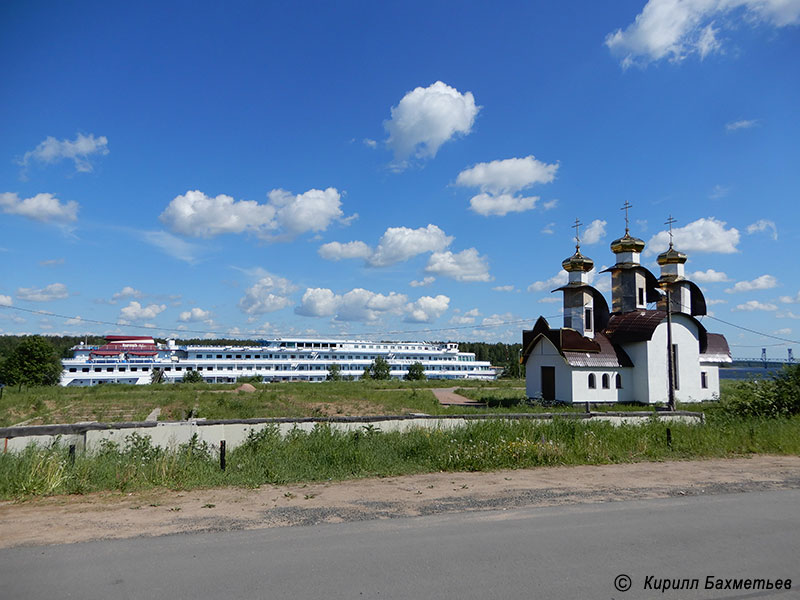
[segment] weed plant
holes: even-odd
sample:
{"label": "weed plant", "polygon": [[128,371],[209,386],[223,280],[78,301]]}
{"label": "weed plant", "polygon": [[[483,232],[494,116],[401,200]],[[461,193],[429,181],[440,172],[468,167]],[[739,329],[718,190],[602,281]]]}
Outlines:
{"label": "weed plant", "polygon": [[[48,448],[31,446],[22,452],[0,455],[0,498],[17,499],[56,494],[78,494],[101,490],[129,491],[156,488],[185,489],[226,485],[255,487],[260,485],[444,471],[476,471],[556,465],[596,464],[735,456],[755,453],[800,454],[800,417],[780,418],[737,418],[719,410],[709,415],[705,425],[669,424],[653,419],[642,425],[614,426],[608,423],[579,421],[556,418],[545,422],[501,420],[479,421],[454,429],[416,429],[405,433],[383,432],[371,425],[345,434],[322,423],[309,432],[295,430],[282,437],[273,426],[250,434],[245,443],[227,453],[227,469],[221,472],[217,450],[195,440],[169,451],[152,446],[148,437],[132,434],[121,444],[107,442],[95,451],[77,455],[72,463],[67,449],[58,443]],[[671,428],[671,445],[667,443],[666,427]]]}

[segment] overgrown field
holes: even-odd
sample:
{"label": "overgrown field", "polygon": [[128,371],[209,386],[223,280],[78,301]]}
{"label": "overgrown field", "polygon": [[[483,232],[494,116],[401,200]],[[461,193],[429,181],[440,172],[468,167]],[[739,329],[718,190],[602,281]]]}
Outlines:
{"label": "overgrown field", "polygon": [[[0,402],[0,428],[21,423],[32,424],[69,423],[85,421],[115,422],[144,420],[153,409],[161,408],[160,420],[181,420],[189,416],[209,418],[301,417],[351,415],[405,414],[413,412],[440,414],[463,412],[440,406],[429,389],[435,387],[453,387],[453,382],[366,381],[362,382],[279,383],[255,384],[256,392],[236,392],[231,384],[105,385],[81,388],[37,387],[18,389],[7,387]],[[459,385],[503,389],[524,387],[522,380],[504,380],[496,382],[459,382]]]}
{"label": "overgrown field", "polygon": [[[493,382],[461,381],[426,381],[422,382],[384,381],[255,384],[256,392],[237,392],[234,385],[225,384],[113,385],[106,385],[82,388],[43,387],[6,388],[0,403],[0,427],[22,424],[32,425],[94,421],[105,422],[142,421],[156,408],[162,409],[158,420],[182,420],[188,417],[215,419],[286,417],[320,417],[422,413],[434,415],[451,414],[526,412],[583,412],[584,405],[552,407],[531,406],[526,403],[524,380],[505,379]],[[429,389],[458,386],[457,393],[484,403],[486,407],[444,407],[439,404]],[[593,406],[592,410],[644,410],[640,405]],[[682,410],[702,410],[702,406],[694,404],[679,405]]]}
{"label": "overgrown field", "polygon": [[66,448],[60,446],[44,449],[30,447],[21,453],[0,455],[0,498],[16,499],[55,494],[77,494],[100,490],[132,491],[153,488],[184,489],[219,486],[245,486],[443,471],[473,471],[553,465],[598,464],[730,456],[757,453],[800,454],[800,418],[737,418],[711,413],[705,425],[671,424],[671,445],[667,441],[667,425],[655,420],[640,426],[618,426],[561,419],[546,422],[480,421],[456,430],[416,430],[405,433],[383,433],[369,425],[354,433],[337,432],[322,424],[310,433],[296,431],[282,439],[273,428],[250,436],[247,443],[227,453],[227,470],[221,471],[217,450],[195,442],[170,451],[152,447],[148,438],[130,434],[122,445],[108,443],[97,451],[70,457]]}

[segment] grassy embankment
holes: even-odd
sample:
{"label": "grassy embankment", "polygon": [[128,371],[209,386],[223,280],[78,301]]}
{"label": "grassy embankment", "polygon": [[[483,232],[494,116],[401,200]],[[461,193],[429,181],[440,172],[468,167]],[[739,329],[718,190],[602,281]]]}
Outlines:
{"label": "grassy embankment", "polygon": [[800,417],[776,419],[735,418],[710,414],[704,426],[671,424],[672,445],[667,444],[666,425],[654,420],[642,426],[614,426],[602,423],[585,423],[562,419],[545,422],[481,421],[453,431],[416,430],[406,433],[382,433],[368,426],[355,433],[339,433],[322,424],[310,433],[295,432],[284,438],[269,428],[227,454],[227,470],[221,471],[215,450],[201,444],[188,444],[170,452],[152,447],[147,437],[129,436],[123,445],[110,444],[95,452],[76,456],[72,464],[66,448],[38,449],[31,447],[21,453],[0,456],[0,498],[23,498],[40,495],[85,493],[98,490],[116,490],[123,492],[152,488],[184,489],[232,485],[253,487],[264,484],[394,475],[442,471],[473,471],[553,465],[598,464],[730,456],[754,453],[800,454]]}
{"label": "grassy embankment", "polygon": [[[227,453],[227,470],[221,471],[215,449],[194,443],[170,451],[153,448],[146,437],[128,436],[122,445],[109,444],[96,451],[70,458],[66,447],[39,449],[31,447],[21,453],[0,455],[0,498],[24,498],[41,495],[85,493],[98,490],[128,491],[163,487],[175,489],[221,486],[257,486],[263,484],[394,475],[438,471],[473,471],[553,465],[592,464],[731,456],[755,453],[800,454],[800,416],[759,417],[736,414],[724,396],[722,404],[703,407],[707,417],[705,426],[670,424],[672,444],[667,444],[666,425],[654,420],[642,426],[622,426],[557,419],[545,422],[478,422],[451,432],[419,430],[406,433],[383,433],[369,426],[356,433],[339,433],[322,424],[310,433],[295,432],[282,439],[272,428],[252,437],[246,444]],[[232,410],[231,401],[264,402],[263,394],[290,394],[293,400],[283,402],[294,410],[317,410],[319,402],[343,408],[356,400],[382,407],[381,412],[453,412],[437,405],[421,385],[397,392],[398,382],[364,384],[349,383],[271,386],[252,394],[216,394],[197,404],[210,390],[176,386],[138,392],[177,396],[173,399],[152,400],[161,406],[198,407],[202,417],[204,410]],[[125,394],[126,387],[106,391],[78,390],[96,400],[111,392]],[[746,387],[730,390],[732,406],[742,402]],[[494,391],[484,389],[475,393],[509,396],[513,384]]]}
{"label": "grassy embankment", "polygon": [[[421,413],[432,414],[469,414],[479,412],[583,412],[584,406],[551,408],[527,405],[523,380],[502,380],[495,382],[459,382],[457,392],[466,397],[486,403],[487,407],[445,407],[438,404],[430,389],[454,386],[453,382],[412,382],[390,381],[256,384],[256,392],[235,392],[232,385],[184,384],[146,386],[124,385],[109,385],[80,388],[44,387],[24,388],[21,392],[7,387],[0,402],[0,428],[22,423],[33,425],[56,423],[142,421],[156,408],[162,409],[158,420],[183,420],[189,416],[212,419],[227,419],[281,417],[316,417]],[[643,410],[639,405],[600,407],[592,410]],[[695,404],[680,407],[691,410]]]}

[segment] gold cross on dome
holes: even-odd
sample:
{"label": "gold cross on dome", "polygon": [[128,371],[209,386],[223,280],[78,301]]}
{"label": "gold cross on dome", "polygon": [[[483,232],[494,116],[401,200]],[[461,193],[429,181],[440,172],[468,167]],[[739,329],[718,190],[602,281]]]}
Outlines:
{"label": "gold cross on dome", "polygon": [[575,229],[576,231],[575,237],[576,243],[576,249],[577,251],[580,247],[579,227],[583,225],[579,220],[577,217],[575,220],[575,224],[571,227]]}
{"label": "gold cross on dome", "polygon": [[624,204],[620,209],[625,211],[625,221],[626,225],[625,230],[625,234],[628,235],[629,233],[629,219],[628,210],[633,206],[626,200]]}
{"label": "gold cross on dome", "polygon": [[678,222],[670,215],[668,219],[668,220],[664,222],[669,226],[669,234],[670,240],[669,247],[672,248],[673,246],[673,237],[672,224]]}

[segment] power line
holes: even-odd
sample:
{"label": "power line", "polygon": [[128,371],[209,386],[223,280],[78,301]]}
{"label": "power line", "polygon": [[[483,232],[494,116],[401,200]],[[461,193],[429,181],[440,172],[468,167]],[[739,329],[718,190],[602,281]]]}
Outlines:
{"label": "power line", "polygon": [[786,343],[796,344],[800,344],[800,341],[794,340],[789,339],[774,335],[761,332],[726,321],[710,315],[705,315],[707,318],[715,320],[735,328],[768,338],[779,340]]}
{"label": "power line", "polygon": [[[173,327],[161,327],[154,325],[140,325],[129,323],[115,322],[64,315],[47,311],[30,309],[14,306],[0,306],[2,308],[67,320],[74,320],[86,323],[115,326],[153,331],[189,333],[204,335],[230,336],[230,332],[215,330],[205,330],[183,329],[177,330]],[[341,334],[343,333],[326,334],[331,337],[342,337],[346,336],[365,337],[384,335],[397,335],[433,333],[469,329],[487,329],[529,322],[535,319],[518,319],[484,324],[474,324],[437,328],[432,328],[413,330],[397,330],[351,333]],[[774,344],[770,346],[779,346],[789,344],[800,344],[800,341],[762,332],[726,321],[710,315],[702,316],[750,333],[783,342],[782,344]],[[263,336],[265,332],[250,331],[240,334],[246,336]],[[730,344],[737,347],[762,347],[765,345],[746,345]],[[561,314],[544,316],[545,319],[558,318]]]}
{"label": "power line", "polygon": [[[782,341],[784,344],[779,344],[765,345],[768,347],[773,346],[780,346],[788,344],[800,344],[800,341],[785,338],[771,334],[765,333],[735,324],[707,314],[705,315],[701,315],[702,317],[718,321],[732,327],[765,337]],[[747,346],[747,345],[730,344],[733,346],[742,347],[763,347],[765,344]],[[680,305],[682,309],[690,309],[692,308],[681,303]]]}

